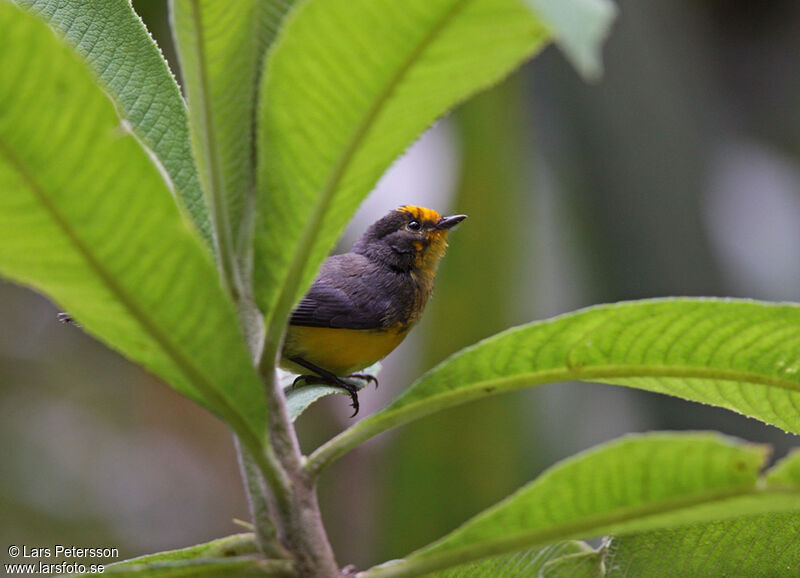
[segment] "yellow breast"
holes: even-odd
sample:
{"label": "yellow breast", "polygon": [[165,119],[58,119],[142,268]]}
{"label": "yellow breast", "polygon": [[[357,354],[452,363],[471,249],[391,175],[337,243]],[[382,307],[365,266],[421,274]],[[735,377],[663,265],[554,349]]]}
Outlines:
{"label": "yellow breast", "polygon": [[282,355],[280,366],[284,369],[297,373],[308,373],[308,370],[290,362],[289,357],[301,357],[307,361],[338,376],[345,376],[365,368],[382,359],[398,346],[408,333],[408,328],[396,328],[363,330],[298,326],[289,326]]}

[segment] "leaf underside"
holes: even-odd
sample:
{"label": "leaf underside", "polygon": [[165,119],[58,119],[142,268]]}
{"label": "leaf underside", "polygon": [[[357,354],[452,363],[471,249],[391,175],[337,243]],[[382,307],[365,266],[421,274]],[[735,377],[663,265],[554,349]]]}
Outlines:
{"label": "leaf underside", "polygon": [[208,196],[219,244],[224,249],[243,258],[250,249],[252,221],[246,219],[252,212],[254,177],[254,112],[259,75],[265,52],[273,39],[284,15],[293,2],[289,0],[239,0],[234,3],[216,0],[172,0],[171,5],[173,31],[180,58],[183,81],[188,100],[193,144],[205,190]]}
{"label": "leaf underside", "polygon": [[391,162],[437,118],[472,94],[497,82],[543,46],[547,33],[528,8],[517,0],[415,0],[399,3],[392,0],[325,0],[303,3],[290,13],[267,61],[259,107],[258,220],[256,225],[255,296],[268,321],[268,342],[277,340],[292,306],[307,287],[355,209]]}
{"label": "leaf underside", "polygon": [[567,541],[535,549],[498,556],[486,560],[458,566],[430,574],[430,578],[518,578],[524,576],[534,577],[539,575],[550,562],[565,556],[579,554],[591,549],[588,545],[577,541]]}
{"label": "leaf underside", "polygon": [[211,232],[210,223],[190,145],[186,107],[174,78],[160,51],[128,0],[104,0],[100,2],[65,2],[61,0],[14,0],[44,20],[76,48],[93,71],[117,106],[121,116],[127,120],[138,137],[158,158],[201,236],[211,245]]}
{"label": "leaf underside", "polygon": [[800,306],[728,299],[669,298],[598,306],[508,330],[459,352],[431,370],[382,411],[361,422],[357,427],[376,429],[383,422],[406,421],[402,414],[425,413],[481,397],[534,385],[569,380],[594,381],[639,388],[730,409],[795,433],[800,433]]}
{"label": "leaf underside", "polygon": [[0,274],[45,293],[66,310],[90,333],[167,381],[179,391],[220,415],[255,448],[266,425],[266,405],[259,379],[251,366],[232,304],[223,291],[211,257],[177,207],[157,165],[117,116],[114,106],[80,58],[39,19],[8,3],[0,4],[0,152]]}
{"label": "leaf underside", "polygon": [[755,578],[794,576],[800,574],[800,515],[796,512],[784,513],[772,513],[729,520],[723,520],[676,529],[663,530],[615,538],[610,545],[605,576],[613,578],[633,577],[646,575],[652,578],[722,576],[744,576]]}
{"label": "leaf underside", "polygon": [[[624,535],[758,514],[794,512],[795,517],[800,509],[800,454],[791,456],[760,478],[759,473],[769,455],[766,447],[741,442],[715,434],[682,433],[676,434],[655,433],[628,436],[565,460],[546,471],[538,478],[495,506],[476,516],[442,539],[413,553],[398,563],[370,570],[365,577],[392,576],[411,576],[470,560],[576,538],[589,538],[605,534]],[[592,556],[573,561],[575,567],[586,568]]]}

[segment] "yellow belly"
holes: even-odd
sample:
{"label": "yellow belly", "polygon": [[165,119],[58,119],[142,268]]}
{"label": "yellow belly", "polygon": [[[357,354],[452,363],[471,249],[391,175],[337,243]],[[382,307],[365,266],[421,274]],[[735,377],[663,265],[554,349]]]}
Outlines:
{"label": "yellow belly", "polygon": [[288,360],[292,357],[300,357],[309,362],[338,376],[345,376],[365,368],[382,359],[398,346],[407,335],[408,329],[393,329],[362,330],[296,326],[289,326],[286,337],[280,365],[283,369],[297,373],[308,373],[307,369]]}

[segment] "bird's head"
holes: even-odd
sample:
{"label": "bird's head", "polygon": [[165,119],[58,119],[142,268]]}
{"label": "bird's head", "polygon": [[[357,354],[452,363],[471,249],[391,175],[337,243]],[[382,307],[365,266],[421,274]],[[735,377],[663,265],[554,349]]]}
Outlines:
{"label": "bird's head", "polygon": [[467,215],[457,215],[444,217],[434,210],[416,206],[406,205],[392,211],[369,227],[353,247],[353,251],[402,271],[415,271],[433,276],[447,246],[447,237],[450,230],[456,225],[465,219]]}

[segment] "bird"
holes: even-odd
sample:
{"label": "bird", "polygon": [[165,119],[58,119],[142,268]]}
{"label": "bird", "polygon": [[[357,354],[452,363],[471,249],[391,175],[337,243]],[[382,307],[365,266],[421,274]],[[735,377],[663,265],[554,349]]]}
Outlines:
{"label": "bird", "polygon": [[391,211],[372,224],[354,244],[350,252],[327,258],[307,293],[291,313],[279,363],[281,368],[300,375],[294,380],[293,387],[301,382],[318,383],[341,387],[349,393],[355,417],[359,410],[358,389],[343,378],[356,378],[377,384],[377,377],[359,372],[385,357],[398,346],[421,317],[432,290],[437,269],[447,247],[447,237],[452,228],[466,219],[467,215],[442,216],[435,210],[412,205],[405,205]]}

